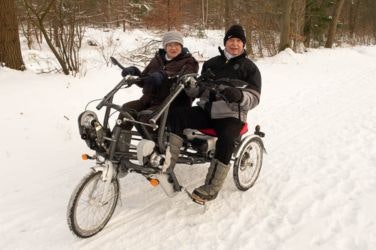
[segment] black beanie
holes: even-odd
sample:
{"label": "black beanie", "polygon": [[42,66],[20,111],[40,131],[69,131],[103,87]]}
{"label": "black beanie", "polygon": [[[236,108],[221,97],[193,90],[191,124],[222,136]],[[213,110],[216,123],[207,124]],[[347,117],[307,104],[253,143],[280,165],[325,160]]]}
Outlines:
{"label": "black beanie", "polygon": [[246,39],[244,31],[241,25],[232,25],[227,31],[224,38],[224,45],[228,39],[232,38],[236,38],[241,39],[245,47],[246,41]]}

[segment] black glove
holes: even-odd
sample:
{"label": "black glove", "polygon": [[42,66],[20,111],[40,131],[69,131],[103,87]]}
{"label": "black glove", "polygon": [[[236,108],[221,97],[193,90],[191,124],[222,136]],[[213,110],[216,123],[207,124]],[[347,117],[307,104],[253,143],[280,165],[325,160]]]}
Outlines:
{"label": "black glove", "polygon": [[127,67],[123,69],[121,73],[122,77],[126,77],[127,75],[140,76],[141,74],[140,70],[137,67],[133,66],[129,66],[131,67]]}
{"label": "black glove", "polygon": [[165,76],[162,71],[158,71],[150,74],[149,75],[145,80],[144,78],[144,82],[146,85],[153,86],[160,86],[165,78]]}
{"label": "black glove", "polygon": [[225,97],[228,102],[240,103],[241,102],[243,98],[243,94],[241,90],[237,88],[232,87],[228,87],[221,91],[221,94]]}

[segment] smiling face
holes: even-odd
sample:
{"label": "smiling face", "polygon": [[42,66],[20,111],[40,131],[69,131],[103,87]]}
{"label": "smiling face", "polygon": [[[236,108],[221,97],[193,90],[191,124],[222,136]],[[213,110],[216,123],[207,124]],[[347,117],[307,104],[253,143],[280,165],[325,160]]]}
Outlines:
{"label": "smiling face", "polygon": [[241,39],[237,38],[233,37],[235,38],[230,38],[226,41],[225,46],[225,50],[229,53],[234,56],[238,56],[242,54],[244,50],[244,44]]}
{"label": "smiling face", "polygon": [[182,51],[182,45],[179,43],[175,42],[171,42],[171,43],[166,44],[166,51],[168,58],[174,58],[179,55]]}

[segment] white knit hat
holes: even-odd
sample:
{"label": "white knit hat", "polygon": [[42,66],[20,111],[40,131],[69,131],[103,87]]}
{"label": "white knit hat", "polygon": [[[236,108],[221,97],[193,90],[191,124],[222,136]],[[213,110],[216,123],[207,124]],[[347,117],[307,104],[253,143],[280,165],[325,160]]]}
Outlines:
{"label": "white knit hat", "polygon": [[166,45],[169,43],[176,42],[181,44],[183,48],[183,37],[181,33],[177,31],[170,31],[166,33],[165,33],[162,40],[163,48],[166,48]]}

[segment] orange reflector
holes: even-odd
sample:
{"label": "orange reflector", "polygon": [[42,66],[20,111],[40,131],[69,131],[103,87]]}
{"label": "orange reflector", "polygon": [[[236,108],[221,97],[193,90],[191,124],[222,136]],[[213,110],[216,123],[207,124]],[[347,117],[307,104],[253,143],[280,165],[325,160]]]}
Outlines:
{"label": "orange reflector", "polygon": [[82,154],[81,158],[82,156],[82,160],[88,160],[89,158],[90,157],[86,154]]}
{"label": "orange reflector", "polygon": [[159,180],[157,179],[149,179],[150,184],[154,187],[157,187],[155,186],[159,185]]}

